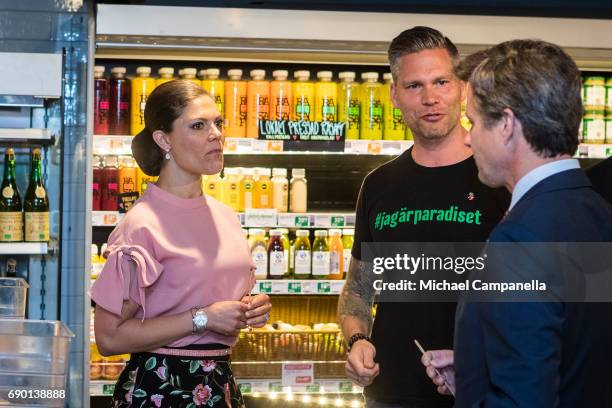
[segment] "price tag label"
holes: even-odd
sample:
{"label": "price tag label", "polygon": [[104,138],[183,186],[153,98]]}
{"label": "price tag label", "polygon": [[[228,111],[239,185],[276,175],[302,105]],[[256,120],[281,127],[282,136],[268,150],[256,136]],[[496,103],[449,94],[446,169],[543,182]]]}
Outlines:
{"label": "price tag label", "polygon": [[238,387],[242,394],[247,394],[252,392],[252,384],[250,383],[240,383],[239,382]]}
{"label": "price tag label", "polygon": [[271,293],[274,294],[283,294],[287,293],[287,282],[285,281],[272,281],[271,284]]}
{"label": "price tag label", "polygon": [[301,228],[305,228],[309,227],[309,217],[306,215],[302,215],[298,216],[295,216],[294,222],[294,226],[297,227]]}
{"label": "price tag label", "polygon": [[327,294],[331,293],[331,285],[329,281],[325,281],[321,282],[317,282],[317,292],[320,294]]}
{"label": "price tag label", "polygon": [[353,386],[352,382],[348,381],[342,381],[339,383],[338,390],[339,392],[344,393],[349,393],[353,391]]}
{"label": "price tag label", "polygon": [[115,387],[115,384],[103,384],[102,387],[102,394],[105,395],[113,395]]}
{"label": "price tag label", "polygon": [[276,152],[274,153],[282,152],[283,150],[283,145],[282,141],[268,141],[268,145],[267,148],[268,152]]}
{"label": "price tag label", "polygon": [[272,283],[268,281],[261,281],[263,282],[259,282],[259,292],[268,294],[272,293]]}
{"label": "price tag label", "polygon": [[245,210],[245,218],[244,222],[245,226],[254,227],[266,227],[273,226],[277,225],[277,211],[274,209],[260,209],[256,210],[250,209]]}
{"label": "price tag label", "polygon": [[320,385],[315,383],[316,384],[306,386],[305,390],[306,390],[307,393],[319,393],[321,389]]}
{"label": "price tag label", "polygon": [[252,151],[255,152],[265,153],[268,152],[268,144],[266,140],[262,140],[252,139]]}
{"label": "price tag label", "polygon": [[226,139],[225,141],[224,148],[224,152],[229,153],[233,153],[237,151],[237,141],[232,139]]}
{"label": "price tag label", "polygon": [[332,216],[331,219],[331,226],[334,227],[344,227],[345,225],[345,217],[343,216]]}
{"label": "price tag label", "polygon": [[117,213],[105,213],[103,217],[102,224],[102,225],[107,226],[115,226],[118,222],[119,214]]}
{"label": "price tag label", "polygon": [[307,294],[315,294],[316,292],[316,286],[314,281],[301,281],[301,289],[302,293]]}
{"label": "price tag label", "polygon": [[289,214],[279,213],[277,216],[277,222],[279,227],[294,227],[295,223],[295,218],[293,214]]}
{"label": "price tag label", "polygon": [[283,383],[277,382],[270,382],[268,388],[269,391],[274,392],[282,392],[283,390]]}
{"label": "price tag label", "polygon": [[402,144],[398,141],[383,141],[382,144],[382,149],[383,153],[388,154],[397,154],[401,153],[402,149]]}
{"label": "price tag label", "polygon": [[289,282],[288,285],[288,293],[293,294],[298,294],[302,293],[302,286],[301,282]]}
{"label": "price tag label", "polygon": [[347,140],[346,142],[345,140],[345,147],[344,152],[347,153],[352,153],[353,147],[353,145],[352,141]]}
{"label": "price tag label", "polygon": [[379,141],[369,141],[368,144],[367,150],[369,154],[381,154],[382,150],[382,143]]}
{"label": "price tag label", "polygon": [[252,143],[253,139],[247,138],[240,138],[236,140],[237,147],[237,151],[241,153],[248,153],[252,151],[253,150],[252,145]]}
{"label": "price tag label", "polygon": [[339,294],[341,293],[344,286],[345,282],[344,280],[338,280],[334,281],[331,281],[330,286],[330,292],[333,294]]}
{"label": "price tag label", "polygon": [[331,225],[331,216],[329,215],[316,215],[314,221],[314,226],[317,227],[329,228]]}
{"label": "price tag label", "polygon": [[308,386],[313,384],[314,380],[314,363],[310,362],[300,362],[298,363],[282,363],[282,386],[291,387]]}

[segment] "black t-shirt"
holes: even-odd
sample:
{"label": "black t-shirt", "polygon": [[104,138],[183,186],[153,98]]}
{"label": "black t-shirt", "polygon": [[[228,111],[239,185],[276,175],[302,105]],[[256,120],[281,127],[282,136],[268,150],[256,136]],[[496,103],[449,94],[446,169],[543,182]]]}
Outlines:
{"label": "black t-shirt", "polygon": [[595,190],[609,202],[612,203],[612,157],[611,157],[587,170],[587,174]]}
{"label": "black t-shirt", "polygon": [[[361,243],[370,242],[484,242],[495,225],[500,221],[508,207],[510,196],[506,189],[491,189],[478,181],[476,164],[472,157],[454,165],[439,167],[423,167],[414,162],[411,148],[395,159],[381,166],[369,174],[364,180],[357,204],[355,238],[352,254],[356,259],[361,259]],[[412,404],[425,407],[452,407],[452,398],[439,395],[420,362],[420,353],[412,340],[418,339],[426,349],[452,349],[456,303],[378,303],[373,329],[372,340],[376,348],[376,360],[380,365],[380,374],[365,391],[367,396],[381,402]],[[438,216],[453,208],[458,217]],[[413,218],[406,217],[409,212]]]}

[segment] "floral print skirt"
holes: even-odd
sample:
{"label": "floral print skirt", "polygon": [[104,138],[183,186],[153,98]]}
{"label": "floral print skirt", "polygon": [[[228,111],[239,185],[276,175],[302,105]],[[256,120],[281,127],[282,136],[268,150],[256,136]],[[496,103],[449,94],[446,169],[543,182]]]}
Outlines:
{"label": "floral print skirt", "polygon": [[121,374],[116,384],[112,402],[112,408],[196,408],[200,407],[213,408],[244,408],[245,404],[232,373],[229,356],[213,357],[179,357],[145,352],[132,354],[130,360]]}

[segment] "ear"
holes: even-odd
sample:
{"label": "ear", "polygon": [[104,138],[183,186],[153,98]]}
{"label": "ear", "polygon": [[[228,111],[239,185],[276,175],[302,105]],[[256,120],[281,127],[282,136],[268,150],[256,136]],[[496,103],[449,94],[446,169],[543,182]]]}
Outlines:
{"label": "ear", "polygon": [[498,126],[500,126],[502,141],[505,146],[516,140],[517,134],[514,133],[520,128],[520,124],[517,119],[513,111],[509,108],[505,108],[502,113],[502,117],[499,122]]}
{"label": "ear", "polygon": [[467,89],[468,85],[465,81],[461,81],[460,79],[460,92],[461,102],[463,103],[467,103]]}
{"label": "ear", "polygon": [[164,132],[160,130],[155,130],[152,135],[154,140],[159,147],[165,152],[167,152],[171,150],[171,146],[170,141],[168,135]]}

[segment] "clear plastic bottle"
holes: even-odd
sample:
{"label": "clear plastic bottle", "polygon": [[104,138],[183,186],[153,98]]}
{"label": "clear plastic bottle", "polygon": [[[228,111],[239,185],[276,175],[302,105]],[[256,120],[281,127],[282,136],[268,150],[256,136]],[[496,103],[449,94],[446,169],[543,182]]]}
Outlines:
{"label": "clear plastic bottle", "polygon": [[286,278],[290,278],[291,274],[290,262],[291,258],[291,244],[289,238],[289,230],[285,228],[280,228],[278,229],[281,233],[281,242],[283,247],[285,258],[285,262]]}
{"label": "clear plastic bottle", "polygon": [[224,102],[225,88],[224,81],[219,80],[220,70],[216,68],[210,68],[206,70],[206,78],[201,81],[203,87],[210,95],[215,102],[217,109],[221,115],[224,111],[225,100]]}
{"label": "clear plastic bottle", "polygon": [[269,263],[268,272],[268,279],[284,279],[288,274],[288,260],[285,254],[285,250],[281,241],[282,234],[280,230],[274,229],[269,231],[270,238],[268,244],[268,259]]}
{"label": "clear plastic bottle", "polygon": [[353,246],[354,240],[354,229],[344,229],[343,232],[342,242],[343,246],[343,279],[346,279],[347,274],[349,269],[351,257],[352,257],[351,251]]}
{"label": "clear plastic bottle", "polygon": [[291,82],[287,80],[288,76],[288,71],[284,70],[275,70],[272,74],[274,79],[270,84],[270,102],[272,106],[270,119],[275,120],[290,120],[292,111],[292,86]]}
{"label": "clear plastic bottle", "polygon": [[293,96],[294,100],[293,109],[293,121],[314,121],[314,110],[315,94],[314,83],[309,81],[310,76],[310,72],[305,70],[301,70],[294,73],[295,80],[292,85]]}
{"label": "clear plastic bottle", "polygon": [[262,229],[249,229],[250,244],[251,256],[252,260],[256,267],[255,276],[256,279],[267,279],[268,275],[268,256],[267,243],[265,237],[265,231]]}
{"label": "clear plastic bottle", "polygon": [[328,279],[340,280],[343,276],[343,245],[341,237],[341,230],[337,229],[330,229],[328,242],[330,255],[330,270],[329,274]]}
{"label": "clear plastic bottle", "polygon": [[177,78],[174,77],[174,68],[172,67],[163,67],[158,69],[158,77],[155,81],[155,85],[156,87],[161,85],[162,84],[173,80]]}
{"label": "clear plastic bottle", "polygon": [[254,208],[263,209],[267,209],[272,208],[272,186],[270,176],[271,172],[271,168],[256,168],[256,179],[254,188],[253,192]]}
{"label": "clear plastic bottle", "polygon": [[367,72],[362,74],[362,78],[363,82],[360,93],[362,98],[361,105],[361,119],[360,138],[370,140],[378,140],[382,139],[383,114],[383,106],[381,98],[381,85],[378,81],[379,74],[375,72]]}
{"label": "clear plastic bottle", "polygon": [[346,139],[359,139],[360,131],[360,111],[359,84],[354,81],[356,76],[355,72],[345,71],[347,72],[340,72],[338,76],[341,81],[338,93],[338,121],[346,124],[345,128],[346,130],[345,135]]}
{"label": "clear plastic bottle", "polygon": [[246,137],[247,107],[247,82],[242,80],[242,70],[238,69],[230,69],[228,72],[228,79],[225,83],[225,116],[226,122],[225,133],[226,137]]}
{"label": "clear plastic bottle", "polygon": [[305,169],[301,168],[294,168],[292,171],[292,178],[290,184],[290,212],[295,213],[303,213],[307,212],[307,181],[305,177]]}
{"label": "clear plastic bottle", "polygon": [[275,168],[271,171],[273,176],[271,180],[272,184],[272,203],[273,203],[272,207],[278,211],[283,213],[288,211],[288,190],[287,169],[283,168]]}
{"label": "clear plastic bottle", "polygon": [[315,279],[327,279],[330,272],[330,252],[327,240],[327,230],[315,230],[315,239],[312,248],[312,277]]}
{"label": "clear plastic bottle", "polygon": [[388,140],[404,140],[406,136],[406,126],[404,122],[401,110],[394,107],[391,96],[392,73],[385,73],[383,76],[385,83],[382,87],[383,117],[384,121],[383,132],[383,139]]}
{"label": "clear plastic bottle", "polygon": [[309,230],[296,230],[296,238],[293,245],[294,253],[294,267],[293,265],[295,279],[310,279],[312,271],[311,250],[311,246],[309,238]]}
{"label": "clear plastic bottle", "polygon": [[332,122],[336,121],[337,96],[338,91],[336,82],[332,82],[333,74],[331,71],[320,71],[316,74],[319,81],[315,84],[315,121],[330,121]]}
{"label": "clear plastic bottle", "polygon": [[246,137],[253,138],[258,138],[259,132],[259,121],[269,119],[270,102],[269,101],[270,86],[269,82],[265,80],[266,70],[252,70],[250,73],[252,79],[247,84],[247,97],[248,101],[247,116]]}

